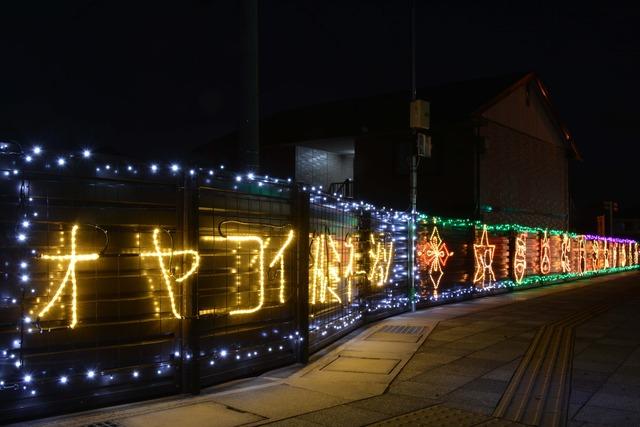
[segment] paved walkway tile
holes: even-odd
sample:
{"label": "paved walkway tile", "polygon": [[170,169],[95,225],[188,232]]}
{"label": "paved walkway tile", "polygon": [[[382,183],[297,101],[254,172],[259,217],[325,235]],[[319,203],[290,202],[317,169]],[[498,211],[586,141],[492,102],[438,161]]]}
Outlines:
{"label": "paved walkway tile", "polygon": [[324,426],[339,427],[355,427],[368,425],[387,418],[386,414],[367,410],[347,405],[342,405],[334,407],[310,413],[303,415],[297,418],[306,421],[310,421]]}
{"label": "paved walkway tile", "polygon": [[440,403],[440,400],[414,396],[400,395],[391,393],[387,393],[382,395],[350,403],[348,406],[350,406],[382,413],[388,416],[394,416],[424,408]]}
{"label": "paved walkway tile", "polygon": [[429,408],[423,409],[392,418],[373,425],[376,426],[422,426],[445,427],[470,427],[489,420],[487,416],[441,405],[437,405]]}

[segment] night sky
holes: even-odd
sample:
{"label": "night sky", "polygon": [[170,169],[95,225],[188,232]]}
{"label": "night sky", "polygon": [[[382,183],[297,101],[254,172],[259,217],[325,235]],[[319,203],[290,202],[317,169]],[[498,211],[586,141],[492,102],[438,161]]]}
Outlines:
{"label": "night sky", "polygon": [[[5,1],[0,7],[0,138],[14,138],[29,146],[36,143],[49,147],[89,147],[144,158],[183,158],[190,150],[236,128],[240,120],[242,11],[238,1],[113,2],[83,1]],[[640,53],[639,10],[630,6],[610,6],[607,2],[566,4],[559,2],[462,2],[418,0],[418,86],[524,71],[536,71],[548,87],[558,111],[573,135],[585,161],[575,166],[572,185],[577,208],[592,206],[605,199],[619,200],[623,213],[640,207],[637,192],[638,140]],[[410,88],[409,49],[409,0],[365,1],[262,1],[260,5],[260,91],[262,116],[303,105]]]}

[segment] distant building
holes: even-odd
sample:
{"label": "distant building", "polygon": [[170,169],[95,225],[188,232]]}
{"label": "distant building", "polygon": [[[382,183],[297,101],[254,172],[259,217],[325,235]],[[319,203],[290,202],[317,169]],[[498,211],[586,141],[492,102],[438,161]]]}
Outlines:
{"label": "distant building", "polygon": [[[475,218],[490,222],[514,222],[559,228],[567,227],[569,216],[569,161],[579,157],[571,136],[556,114],[546,88],[534,73],[470,81],[419,90],[418,97],[431,102],[432,157],[420,160],[418,183],[418,210],[438,215]],[[262,121],[260,127],[262,170],[276,176],[291,176],[300,181],[395,209],[408,210],[409,162],[413,138],[409,129],[409,95],[396,93],[380,96],[328,103],[280,113]],[[232,144],[238,136],[231,134],[198,151],[202,155],[212,155],[216,147]]]}

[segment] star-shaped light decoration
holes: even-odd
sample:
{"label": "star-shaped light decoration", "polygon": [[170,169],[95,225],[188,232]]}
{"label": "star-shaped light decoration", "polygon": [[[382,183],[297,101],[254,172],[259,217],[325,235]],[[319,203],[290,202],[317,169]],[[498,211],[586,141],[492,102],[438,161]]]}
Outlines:
{"label": "star-shaped light decoration", "polygon": [[419,265],[422,270],[427,270],[429,275],[430,280],[435,290],[437,290],[444,273],[443,269],[446,265],[449,258],[454,255],[454,252],[450,252],[440,236],[437,227],[434,225],[432,232],[429,238],[424,240],[418,245],[417,250]]}
{"label": "star-shaped light decoration", "polygon": [[495,282],[495,275],[492,266],[495,249],[496,246],[489,244],[486,224],[484,225],[479,245],[474,243],[475,267],[475,271],[473,281],[473,283],[481,283],[483,288],[490,287],[493,282]]}

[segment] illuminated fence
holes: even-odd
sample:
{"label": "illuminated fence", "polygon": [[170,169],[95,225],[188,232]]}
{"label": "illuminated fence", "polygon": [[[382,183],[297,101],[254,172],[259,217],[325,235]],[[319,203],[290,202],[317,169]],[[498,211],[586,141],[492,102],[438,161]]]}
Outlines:
{"label": "illuminated fence", "polygon": [[[367,322],[408,310],[412,304],[408,273],[409,233],[406,214],[341,199],[279,179],[263,176],[226,174],[222,168],[181,169],[178,165],[130,164],[117,159],[95,161],[87,156],[50,157],[35,152],[31,154],[7,153],[0,157],[1,241],[0,245],[0,416],[6,421],[180,392],[197,392],[201,387],[299,361]],[[416,232],[416,304],[431,305],[510,289],[632,269],[638,266],[637,242],[512,225],[485,225],[475,221],[420,216]]]}
{"label": "illuminated fence", "polygon": [[427,305],[477,294],[490,293],[508,288],[537,285],[634,269],[638,267],[638,243],[632,240],[570,233],[561,231],[510,224],[487,225],[477,221],[439,218],[421,215],[417,228],[416,253],[418,304]]}

